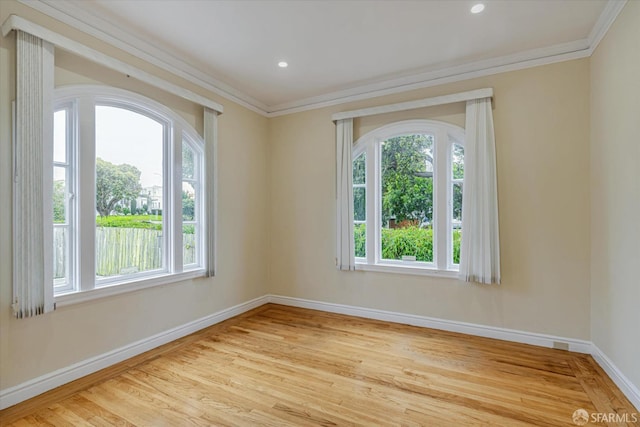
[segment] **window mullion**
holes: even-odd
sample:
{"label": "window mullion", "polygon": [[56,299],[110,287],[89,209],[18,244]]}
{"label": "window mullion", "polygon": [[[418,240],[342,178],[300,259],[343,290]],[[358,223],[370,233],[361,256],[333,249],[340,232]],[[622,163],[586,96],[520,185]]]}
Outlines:
{"label": "window mullion", "polygon": [[449,156],[447,148],[448,144],[448,138],[446,132],[442,130],[438,130],[436,134],[435,149],[434,182],[435,217],[434,220],[434,248],[435,246],[434,261],[437,269],[442,270],[447,269],[447,250],[449,237],[447,232],[449,220],[448,217],[449,194],[448,187],[449,182],[448,175],[450,172],[448,164],[448,160]]}
{"label": "window mullion", "polygon": [[77,230],[78,218],[78,184],[77,137],[77,105],[75,102],[66,107],[66,139],[65,143],[66,151],[66,175],[67,185],[66,204],[67,212],[65,222],[67,226],[67,259],[66,263],[68,280],[67,286],[74,290],[79,279],[79,261],[76,254],[80,252],[78,249],[78,234]]}
{"label": "window mullion", "polygon": [[171,243],[167,246],[170,252],[168,259],[172,261],[169,267],[170,271],[178,273],[183,271],[183,232],[182,213],[183,209],[182,202],[182,147],[183,143],[182,130],[180,126],[176,124],[173,127],[172,140],[169,145],[172,151],[170,158],[172,167],[168,169],[171,173],[170,185],[169,190],[172,194],[171,214],[169,218],[171,225],[169,228],[171,236],[170,237]]}
{"label": "window mullion", "polygon": [[78,235],[76,239],[77,245],[78,273],[79,282],[76,288],[82,291],[94,289],[96,280],[96,267],[95,242],[96,226],[95,167],[96,161],[95,152],[95,104],[93,99],[86,97],[78,99],[76,118],[78,126],[78,136],[76,140],[77,154],[77,179]]}
{"label": "window mullion", "polygon": [[[363,222],[365,229],[365,254],[364,259],[366,263],[370,263],[374,246],[372,240],[371,228],[370,224],[373,213],[372,208],[374,206],[372,198],[372,186],[371,184],[372,180],[371,176],[373,160],[368,146],[365,146],[364,150],[357,156],[363,155],[365,160],[365,167],[364,184],[357,184],[364,187],[365,191],[365,198],[366,202],[365,207],[365,217]],[[353,222],[357,224],[358,220]]]}
{"label": "window mullion", "polygon": [[205,266],[205,246],[206,238],[204,233],[205,231],[205,221],[204,219],[206,215],[205,196],[204,190],[206,187],[204,183],[205,175],[204,155],[201,152],[198,156],[198,160],[194,166],[195,177],[197,177],[197,183],[195,209],[195,220],[197,224],[195,239],[196,239],[196,250],[197,264],[200,266]]}
{"label": "window mullion", "polygon": [[367,242],[367,263],[372,264],[377,263],[380,258],[380,207],[379,198],[381,193],[380,188],[380,144],[377,140],[367,146],[367,168],[366,172],[367,186],[367,224],[366,228]]}

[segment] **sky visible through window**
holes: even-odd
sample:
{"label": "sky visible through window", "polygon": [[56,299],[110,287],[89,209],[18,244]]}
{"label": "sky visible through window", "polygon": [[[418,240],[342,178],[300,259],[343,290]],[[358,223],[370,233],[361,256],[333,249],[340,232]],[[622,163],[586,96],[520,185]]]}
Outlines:
{"label": "sky visible through window", "polygon": [[163,149],[162,145],[163,137],[163,126],[159,123],[140,114],[121,108],[106,106],[96,106],[96,156],[117,165],[126,163],[137,167],[141,172],[140,182],[143,188],[163,185]]}
{"label": "sky visible through window", "polygon": [[65,162],[66,156],[66,114],[66,110],[59,110],[54,115],[54,162]]}
{"label": "sky visible through window", "polygon": [[[141,184],[143,188],[155,186],[162,186],[163,159],[163,148],[161,144],[163,133],[163,126],[159,123],[140,114],[121,108],[105,106],[96,106],[96,156],[117,165],[126,163],[137,167],[141,172]],[[64,142],[66,137],[65,114],[61,110],[54,115],[54,161],[64,161],[66,150]],[[150,145],[156,146],[153,150],[149,149]]]}

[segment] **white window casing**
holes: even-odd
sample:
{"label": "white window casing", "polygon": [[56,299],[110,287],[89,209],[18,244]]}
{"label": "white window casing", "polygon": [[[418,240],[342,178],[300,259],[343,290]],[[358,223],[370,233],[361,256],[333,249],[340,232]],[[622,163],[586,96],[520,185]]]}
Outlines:
{"label": "white window casing", "polygon": [[[206,266],[202,254],[215,252],[203,246],[208,242],[204,235],[204,219],[210,217],[215,218],[215,199],[206,192],[209,187],[205,183],[204,170],[215,170],[215,156],[210,167],[206,167],[204,141],[188,123],[171,110],[156,102],[135,93],[105,86],[85,85],[76,85],[55,89],[55,110],[64,108],[69,112],[71,128],[67,133],[70,137],[71,167],[72,171],[71,190],[74,194],[72,208],[77,219],[73,225],[72,261],[72,286],[56,293],[56,303],[64,305],[95,298],[206,275]],[[122,276],[97,278],[95,262],[96,234],[96,187],[95,174],[96,152],[96,107],[113,107],[142,115],[162,125],[163,133],[163,211],[163,226],[164,240],[162,269]],[[190,179],[198,189],[196,196],[198,212],[192,222],[200,245],[197,251],[196,262],[187,269],[183,266],[182,169],[182,146],[188,147],[194,154],[194,176]],[[211,215],[204,215],[207,199],[213,203]]]}
{"label": "white window casing", "polygon": [[[452,177],[452,148],[454,144],[464,146],[464,130],[447,131],[448,138],[446,149],[436,147],[435,153],[433,198],[434,196],[434,259],[432,265],[412,263],[410,267],[402,262],[380,260],[380,233],[374,231],[370,224],[380,224],[380,180],[379,176],[380,142],[393,136],[395,125],[401,126],[401,134],[410,134],[408,123],[394,124],[373,131],[359,139],[353,150],[353,160],[366,151],[366,220],[366,257],[356,259],[356,269],[447,277],[483,283],[500,283],[500,261],[495,146],[491,105],[494,89],[485,88],[405,102],[336,113],[332,115],[332,120],[339,124],[344,120],[460,102],[467,102],[466,126],[471,138],[470,149],[465,149],[464,157],[465,169],[463,179]],[[450,232],[453,226],[452,210],[454,190],[454,184],[462,185],[462,223],[467,223],[462,234],[459,265],[452,264],[453,238]],[[339,219],[336,227],[338,243],[348,235],[353,239],[353,229],[342,227]],[[336,179],[339,189],[342,182],[341,175],[353,176],[351,162],[347,171],[337,170]],[[346,208],[340,205],[353,204],[353,195],[349,201],[338,198],[338,211]],[[441,130],[437,140],[443,141],[443,134]],[[446,240],[437,234],[447,233]],[[338,131],[337,140],[338,146],[340,135]]]}
{"label": "white window casing", "polygon": [[[362,136],[353,146],[353,159],[357,159],[361,154],[366,153],[366,225],[366,257],[356,259],[356,269],[363,270],[389,272],[400,272],[409,274],[432,275],[443,277],[457,277],[458,266],[453,264],[451,257],[453,245],[450,231],[452,227],[451,213],[452,209],[451,148],[454,144],[464,146],[464,129],[448,123],[429,120],[408,120],[387,125],[374,130]],[[380,226],[382,222],[381,201],[381,143],[393,137],[415,134],[433,135],[435,141],[434,150],[433,208],[433,262],[427,262],[382,259],[381,244]]]}

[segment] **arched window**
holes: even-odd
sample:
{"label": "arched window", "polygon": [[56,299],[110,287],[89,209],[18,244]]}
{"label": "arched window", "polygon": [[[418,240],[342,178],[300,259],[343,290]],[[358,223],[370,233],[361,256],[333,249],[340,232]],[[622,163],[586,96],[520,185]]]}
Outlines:
{"label": "arched window", "polygon": [[393,270],[397,268],[442,272],[458,270],[460,254],[460,238],[462,231],[462,199],[464,167],[464,132],[462,128],[447,123],[428,120],[409,120],[386,125],[364,135],[354,144],[353,153],[354,238],[356,263],[366,269]]}
{"label": "arched window", "polygon": [[54,295],[60,295],[116,285],[126,285],[138,288],[180,279],[203,273],[205,256],[204,235],[205,160],[203,140],[185,120],[159,103],[131,92],[108,87],[83,85],[57,89],[55,93],[54,115],[53,193]]}

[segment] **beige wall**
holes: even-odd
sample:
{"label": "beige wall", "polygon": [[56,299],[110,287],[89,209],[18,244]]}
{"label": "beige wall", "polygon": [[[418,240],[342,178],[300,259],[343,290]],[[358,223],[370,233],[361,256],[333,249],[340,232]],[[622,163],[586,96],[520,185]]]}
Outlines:
{"label": "beige wall", "polygon": [[592,340],[636,386],[640,389],[640,279],[636,269],[640,260],[640,44],[640,2],[629,1],[591,58],[591,183],[592,193],[591,210],[592,214],[591,225],[592,240],[591,259],[592,290],[591,305],[592,317],[591,322]]}
{"label": "beige wall", "polygon": [[[395,311],[582,339],[593,339],[636,385],[640,385],[639,291],[631,269],[639,256],[640,222],[634,220],[640,211],[639,162],[640,61],[634,41],[640,39],[640,2],[629,2],[592,59],[570,61],[270,119],[266,119],[123,52],[48,18],[13,0],[0,0],[0,22],[13,12],[224,104],[225,111],[220,120],[219,177],[219,274],[216,278],[183,282],[66,307],[48,315],[18,321],[11,317],[11,204],[0,204],[0,389],[4,389],[267,293]],[[457,280],[370,272],[338,272],[335,268],[335,158],[333,112],[454,93],[484,87],[494,87],[503,285],[495,286],[468,285]],[[117,85],[143,93],[173,108],[201,132],[201,108],[68,55],[59,54],[56,63],[56,81],[59,85],[83,81]],[[11,200],[10,102],[13,97],[14,67],[14,39],[0,37],[0,200]],[[356,137],[388,122],[416,118],[430,118],[463,125],[464,105],[457,104],[356,120]]]}
{"label": "beige wall", "polygon": [[[271,156],[269,281],[273,293],[330,302],[354,305],[589,340],[590,296],[589,264],[590,258],[589,139],[589,62],[584,59],[507,73],[371,100],[274,118],[269,123]],[[473,285],[450,279],[370,272],[337,272],[335,266],[335,137],[331,114],[352,109],[451,93],[491,86],[495,90],[494,116],[496,133],[502,269],[502,286]],[[364,119],[356,122],[356,136],[390,121],[422,117],[463,124],[464,106],[456,105]]]}
{"label": "beige wall", "polygon": [[[112,350],[265,294],[266,261],[262,255],[266,250],[267,225],[264,212],[267,201],[267,119],[224,99],[218,97],[120,52],[116,49],[107,47],[12,0],[0,0],[0,23],[12,12],[60,32],[211,98],[222,104],[225,110],[219,121],[219,157],[224,160],[219,162],[219,230],[218,277],[182,282],[61,308],[50,314],[29,319],[17,320],[12,317],[10,307],[11,294],[12,214],[11,203],[0,203],[0,354],[0,389],[4,389],[83,360]],[[130,79],[86,63],[64,54],[57,59],[56,84],[84,81],[95,81],[121,85],[147,95],[175,109],[201,132],[202,127],[201,108]],[[14,35],[0,39],[0,200],[11,200],[10,104],[14,91]],[[80,74],[91,75],[91,80]]]}

